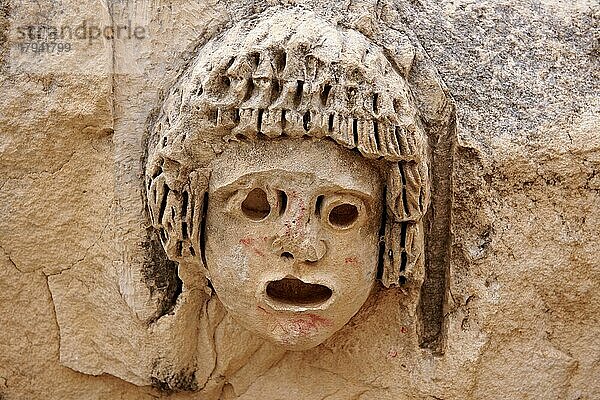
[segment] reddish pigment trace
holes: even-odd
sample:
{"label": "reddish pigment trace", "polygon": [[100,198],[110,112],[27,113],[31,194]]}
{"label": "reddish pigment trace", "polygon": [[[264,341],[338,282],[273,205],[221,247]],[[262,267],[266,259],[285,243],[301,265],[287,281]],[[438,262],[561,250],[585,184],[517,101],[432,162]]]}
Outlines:
{"label": "reddish pigment trace", "polygon": [[351,264],[358,263],[358,258],[355,256],[351,256],[353,257],[346,257],[345,259],[345,263],[347,264]]}
{"label": "reddish pigment trace", "polygon": [[291,327],[293,332],[296,332],[302,335],[307,335],[312,333],[316,331],[322,327],[327,327],[332,325],[332,321],[323,317],[311,313],[298,318],[291,319]]}
{"label": "reddish pigment trace", "polygon": [[[312,313],[304,314],[286,321],[281,321],[276,315],[260,306],[256,307],[270,319],[274,319],[274,321],[286,334],[309,335],[314,333],[323,327],[330,327],[333,322],[328,319]],[[289,338],[284,338],[283,343],[290,343]]]}
{"label": "reddish pigment trace", "polygon": [[255,254],[258,256],[262,257],[265,255],[264,252],[257,248],[255,243],[257,239],[250,237],[246,237],[239,240],[240,244],[244,245],[245,247],[249,249]]}
{"label": "reddish pigment trace", "polygon": [[396,350],[392,349],[390,349],[387,354],[387,357],[385,358],[389,359],[394,358],[398,356],[398,352]]}

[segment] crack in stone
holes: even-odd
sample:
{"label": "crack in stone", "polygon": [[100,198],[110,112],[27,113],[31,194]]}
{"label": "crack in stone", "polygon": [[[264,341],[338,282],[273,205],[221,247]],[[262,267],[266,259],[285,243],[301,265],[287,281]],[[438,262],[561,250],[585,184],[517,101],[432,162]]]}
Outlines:
{"label": "crack in stone", "polygon": [[[43,273],[47,276],[52,276],[59,275],[66,271],[70,270],[78,264],[86,259],[90,250],[98,243],[105,233],[107,228],[110,223],[110,221],[105,224],[100,233],[94,242],[84,250],[83,256],[77,260],[73,262],[67,267],[61,269],[55,273]],[[36,271],[44,268],[41,267],[33,271]]]}
{"label": "crack in stone", "polygon": [[[216,378],[213,377],[218,367],[218,353],[216,341],[216,332],[218,328],[227,316],[224,313],[214,327],[212,334],[212,338],[211,343],[213,348],[213,352],[215,355],[213,368],[211,372],[208,376],[207,380],[204,384],[199,390],[200,391],[204,390],[208,385],[223,376],[220,375]],[[207,313],[208,311],[208,303],[207,306]]]}
{"label": "crack in stone", "polygon": [[46,286],[48,293],[50,301],[52,304],[52,319],[55,324],[57,337],[58,341],[57,346],[58,344],[58,357],[60,362],[61,346],[62,341],[60,327],[58,320],[55,301],[51,290],[49,284],[49,278],[47,275],[45,278]]}
{"label": "crack in stone", "polygon": [[12,259],[9,252],[4,249],[4,247],[0,245],[0,249],[4,254],[9,262],[19,273],[24,274],[30,272],[36,272],[34,271],[25,271],[19,268],[16,264]]}

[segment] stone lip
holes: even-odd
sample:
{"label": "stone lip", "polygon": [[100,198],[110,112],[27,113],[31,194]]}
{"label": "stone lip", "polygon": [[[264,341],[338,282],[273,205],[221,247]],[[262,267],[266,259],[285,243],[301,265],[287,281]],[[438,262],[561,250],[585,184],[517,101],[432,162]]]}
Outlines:
{"label": "stone lip", "polygon": [[321,309],[326,308],[333,296],[333,291],[327,286],[321,284],[306,282],[290,275],[282,279],[268,282],[265,289],[264,296],[265,302],[272,308],[277,311],[303,311]]}

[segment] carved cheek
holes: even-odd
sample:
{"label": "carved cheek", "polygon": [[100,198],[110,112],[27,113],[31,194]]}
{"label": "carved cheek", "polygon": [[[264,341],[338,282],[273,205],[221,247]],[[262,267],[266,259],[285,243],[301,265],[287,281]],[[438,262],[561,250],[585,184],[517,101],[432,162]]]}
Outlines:
{"label": "carved cheek", "polygon": [[243,282],[248,280],[250,276],[249,271],[249,257],[247,252],[241,244],[231,246],[225,254],[220,254],[216,255],[216,268],[211,268],[211,279],[224,282],[233,281],[239,281]]}
{"label": "carved cheek", "polygon": [[358,255],[350,255],[346,257],[345,256],[343,265],[345,273],[353,273],[359,275],[366,280],[371,280],[374,276],[375,271],[377,263],[377,259],[365,259]]}
{"label": "carved cheek", "polygon": [[354,267],[358,265],[359,264],[359,260],[357,256],[349,256],[344,259],[344,263],[349,267]]}
{"label": "carved cheek", "polygon": [[254,255],[260,257],[265,257],[265,242],[264,238],[258,238],[250,236],[247,236],[240,239],[239,242],[243,247],[246,253]]}

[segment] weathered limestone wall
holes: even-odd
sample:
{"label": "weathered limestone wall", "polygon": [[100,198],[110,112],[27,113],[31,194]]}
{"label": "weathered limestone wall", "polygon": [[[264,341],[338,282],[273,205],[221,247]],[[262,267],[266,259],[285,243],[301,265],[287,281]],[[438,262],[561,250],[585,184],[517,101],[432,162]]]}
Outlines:
{"label": "weathered limestone wall", "polygon": [[[446,288],[433,288],[444,302],[440,354],[405,338],[417,329],[412,315],[407,317],[402,288],[376,290],[353,320],[324,344],[303,352],[256,351],[262,370],[243,372],[214,396],[224,399],[538,399],[600,399],[600,242],[600,73],[600,9],[594,1],[430,1],[402,2],[349,1],[326,4],[317,1],[277,2],[273,1],[41,2],[6,0],[0,4],[0,290],[0,399],[88,399],[212,398],[192,392],[163,392],[160,382],[139,380],[146,371],[138,359],[139,355],[168,353],[171,345],[187,341],[174,332],[168,344],[143,341],[143,319],[151,313],[146,286],[140,285],[139,267],[148,261],[147,230],[142,192],[146,129],[158,103],[199,46],[224,28],[277,4],[303,6],[326,18],[368,34],[376,20],[402,32],[426,53],[455,103],[457,124],[451,188],[451,243]],[[121,25],[144,28],[140,38],[115,35],[114,39],[72,39],[70,51],[33,54],[19,27],[47,25],[77,28],[84,21],[98,26]],[[238,343],[225,351],[233,364],[249,343]]]}

